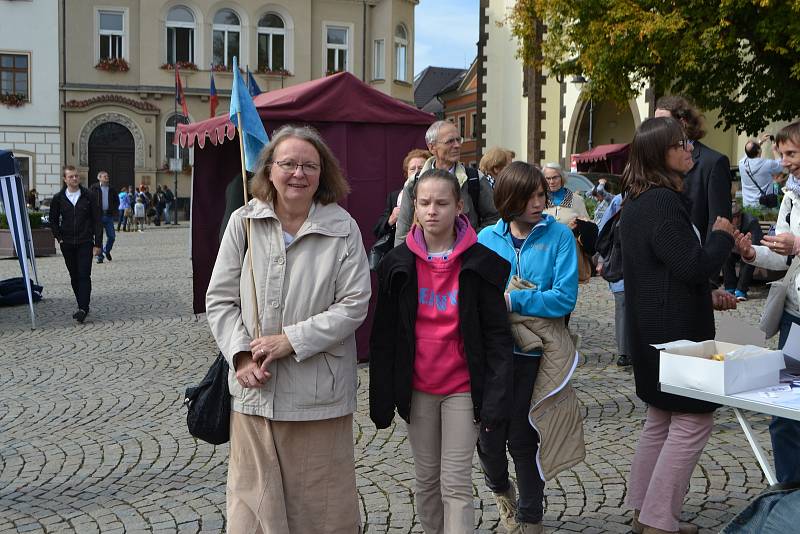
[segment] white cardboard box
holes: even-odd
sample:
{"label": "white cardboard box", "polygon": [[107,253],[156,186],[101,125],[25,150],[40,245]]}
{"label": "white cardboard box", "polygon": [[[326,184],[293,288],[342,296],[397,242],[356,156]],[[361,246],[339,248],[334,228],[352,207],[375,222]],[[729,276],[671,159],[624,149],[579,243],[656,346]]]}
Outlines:
{"label": "white cardboard box", "polygon": [[784,368],[784,359],[782,351],[765,350],[762,354],[739,360],[714,361],[708,358],[715,353],[728,353],[741,347],[741,345],[719,341],[710,340],[701,342],[679,341],[655,346],[661,350],[660,357],[660,370],[659,381],[668,384],[700,390],[716,394],[728,395],[760,388],[778,385],[780,370]]}

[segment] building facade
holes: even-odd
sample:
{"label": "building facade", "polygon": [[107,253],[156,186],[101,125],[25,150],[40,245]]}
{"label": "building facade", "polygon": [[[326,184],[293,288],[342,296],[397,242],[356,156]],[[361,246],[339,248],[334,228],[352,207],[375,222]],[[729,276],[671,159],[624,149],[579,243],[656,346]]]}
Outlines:
{"label": "building facade", "polygon": [[61,187],[60,171],[62,159],[59,113],[59,42],[58,7],[56,0],[35,0],[27,2],[0,0],[0,17],[2,29],[0,33],[0,148],[12,150],[19,161],[25,189],[36,189],[40,199],[51,196]]}
{"label": "building facade", "polygon": [[[218,114],[227,114],[232,77],[231,66],[235,55],[242,69],[249,68],[262,92],[301,83],[346,69],[379,90],[406,102],[412,102],[414,9],[419,0],[275,0],[265,3],[252,0],[117,0],[105,1],[63,0],[60,18],[64,47],[62,99],[64,163],[74,164],[91,184],[98,170],[109,170],[114,186],[141,184],[177,184],[178,197],[190,196],[192,155],[190,149],[176,149],[172,143],[176,123],[202,121],[210,116],[209,89],[212,71],[219,100]],[[187,118],[175,101],[175,64],[179,70],[188,109]]]}
{"label": "building facade", "polygon": [[463,139],[461,150],[461,161],[466,164],[477,168],[480,159],[477,136],[477,62],[473,61],[469,69],[452,83],[441,91],[438,96],[442,103],[444,119],[452,122],[458,129],[460,135]]}
{"label": "building facade", "polygon": [[[518,158],[534,163],[558,162],[563,166],[569,167],[572,155],[581,153],[597,145],[630,142],[637,127],[650,116],[654,105],[647,90],[621,107],[611,102],[587,100],[582,95],[582,88],[585,81],[580,77],[560,81],[546,72],[539,74],[530,70],[526,70],[517,56],[517,40],[503,22],[516,0],[480,0],[481,21],[478,64],[479,109],[478,116],[483,129],[479,139],[479,152],[489,146],[498,145],[515,151]],[[747,137],[738,135],[732,130],[725,131],[714,127],[718,119],[716,112],[704,112],[707,131],[704,143],[728,156],[733,165],[741,156]],[[538,146],[539,154],[531,153],[531,146]],[[539,100],[533,101],[528,97],[534,93]]]}

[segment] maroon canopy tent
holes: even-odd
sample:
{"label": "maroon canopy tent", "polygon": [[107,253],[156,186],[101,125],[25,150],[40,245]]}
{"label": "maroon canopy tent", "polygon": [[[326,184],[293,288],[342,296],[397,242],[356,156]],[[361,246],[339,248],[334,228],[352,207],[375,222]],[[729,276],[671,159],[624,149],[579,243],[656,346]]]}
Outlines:
{"label": "maroon canopy tent", "polygon": [[614,174],[621,174],[628,160],[629,148],[629,144],[611,144],[599,145],[585,152],[572,156],[577,164],[577,168],[578,172],[606,172]]}
{"label": "maroon canopy tent", "polygon": [[[411,149],[425,147],[424,133],[435,117],[376,90],[348,73],[341,73],[287,88],[260,94],[253,99],[268,135],[284,124],[309,124],[318,130],[337,158],[351,186],[352,192],[341,204],[356,220],[361,230],[365,247],[369,250],[374,240],[372,228],[383,210],[388,193],[403,186],[402,160]],[[177,126],[176,135],[181,146],[195,147],[193,174],[192,217],[193,308],[195,313],[205,312],[205,295],[219,246],[220,227],[225,213],[226,190],[234,178],[240,181],[241,168],[238,141],[234,142],[236,131],[226,115],[195,123]],[[370,316],[357,334],[360,358],[367,354]]]}

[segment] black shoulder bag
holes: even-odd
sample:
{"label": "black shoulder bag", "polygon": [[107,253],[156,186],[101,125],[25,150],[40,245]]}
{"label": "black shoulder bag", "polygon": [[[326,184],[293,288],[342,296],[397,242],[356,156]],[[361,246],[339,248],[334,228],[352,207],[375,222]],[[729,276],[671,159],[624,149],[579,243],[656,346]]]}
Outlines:
{"label": "black shoulder bag", "polygon": [[[184,404],[187,408],[187,426],[190,434],[194,437],[214,445],[219,445],[228,442],[230,438],[230,425],[231,397],[228,382],[229,366],[226,359],[220,351],[205,376],[198,385],[186,387]],[[256,337],[260,336],[258,322],[257,299],[256,302]],[[248,227],[245,243],[245,255],[247,250],[249,231]],[[250,260],[252,275],[252,259],[252,254]]]}
{"label": "black shoulder bag", "polygon": [[622,249],[620,237],[620,230],[619,226],[621,218],[621,210],[604,225],[598,236],[596,247],[597,251],[603,259],[603,263],[601,275],[605,280],[612,283],[617,282],[623,279],[622,260]]}
{"label": "black shoulder bag", "polygon": [[774,208],[778,206],[778,195],[774,193],[768,193],[760,187],[754,178],[751,171],[749,161],[745,161],[746,173],[752,182],[757,188],[761,194],[760,193],[759,199],[759,203],[763,206],[767,208]]}

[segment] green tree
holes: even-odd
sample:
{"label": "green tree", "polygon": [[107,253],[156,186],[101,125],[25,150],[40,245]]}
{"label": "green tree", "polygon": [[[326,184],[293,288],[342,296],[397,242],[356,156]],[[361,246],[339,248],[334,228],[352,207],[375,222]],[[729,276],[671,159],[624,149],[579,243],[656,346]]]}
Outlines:
{"label": "green tree", "polygon": [[[668,92],[686,95],[704,109],[719,109],[722,126],[755,134],[773,120],[790,120],[800,116],[800,0],[684,0],[680,1],[648,0],[519,0],[505,19],[519,42],[518,56],[528,65],[546,67],[551,73],[565,76],[582,74],[590,80],[585,88],[587,97],[614,101],[621,105],[650,84],[657,96]],[[533,37],[536,19],[545,21],[547,29],[542,46],[541,60],[537,60]]]}

